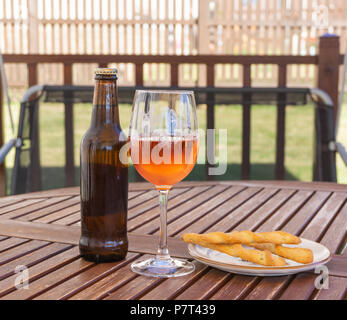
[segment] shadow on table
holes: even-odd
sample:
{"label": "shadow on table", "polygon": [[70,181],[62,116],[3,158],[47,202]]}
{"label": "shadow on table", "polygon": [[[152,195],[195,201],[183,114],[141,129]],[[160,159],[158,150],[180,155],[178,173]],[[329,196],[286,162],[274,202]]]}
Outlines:
{"label": "shadow on table", "polygon": [[[42,183],[42,190],[47,190],[65,187],[65,171],[64,167],[41,167]],[[274,164],[261,164],[257,163],[251,165],[251,180],[275,180],[274,171]],[[214,180],[218,181],[229,180],[240,180],[241,174],[241,164],[228,164],[227,171],[224,175],[214,176]],[[207,179],[205,174],[206,170],[204,164],[196,164],[194,168],[185,181],[204,181]],[[136,182],[135,173],[135,169],[131,166],[129,169],[129,182]],[[285,171],[285,180],[298,180],[296,176],[292,175],[289,171]],[[12,169],[7,168],[8,194],[10,190],[10,184]],[[79,167],[76,167],[75,174],[75,181],[76,185],[79,185]]]}

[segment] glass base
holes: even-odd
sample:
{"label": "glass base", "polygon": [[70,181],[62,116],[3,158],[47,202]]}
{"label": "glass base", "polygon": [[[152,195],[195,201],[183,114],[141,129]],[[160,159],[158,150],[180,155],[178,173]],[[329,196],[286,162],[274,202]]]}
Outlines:
{"label": "glass base", "polygon": [[161,278],[177,277],[187,275],[191,273],[195,270],[195,265],[189,261],[178,259],[172,259],[162,260],[153,258],[151,259],[142,260],[132,263],[131,268],[132,271],[141,275],[153,277],[163,277]]}

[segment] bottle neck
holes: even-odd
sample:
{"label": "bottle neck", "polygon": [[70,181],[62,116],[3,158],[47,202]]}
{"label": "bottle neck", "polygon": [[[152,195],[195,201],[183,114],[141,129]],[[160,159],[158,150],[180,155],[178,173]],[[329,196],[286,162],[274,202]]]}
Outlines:
{"label": "bottle neck", "polygon": [[93,103],[92,120],[92,126],[97,126],[109,124],[119,124],[119,112],[118,108],[117,87],[116,80],[112,79],[113,80],[96,80],[95,82]]}

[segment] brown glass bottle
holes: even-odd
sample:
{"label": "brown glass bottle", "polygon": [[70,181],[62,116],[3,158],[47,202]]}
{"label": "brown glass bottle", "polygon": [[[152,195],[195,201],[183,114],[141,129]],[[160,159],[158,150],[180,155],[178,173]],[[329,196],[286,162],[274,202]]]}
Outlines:
{"label": "brown glass bottle", "polygon": [[95,71],[95,84],[91,125],[82,139],[80,152],[81,156],[80,162],[81,168],[80,184],[81,188],[81,235],[79,246],[81,255],[87,260],[98,262],[118,261],[125,258],[128,249],[127,228],[128,175],[128,165],[121,162],[119,154],[122,147],[126,142],[126,138],[120,127],[116,85],[117,75],[116,69],[109,68],[101,69]]}

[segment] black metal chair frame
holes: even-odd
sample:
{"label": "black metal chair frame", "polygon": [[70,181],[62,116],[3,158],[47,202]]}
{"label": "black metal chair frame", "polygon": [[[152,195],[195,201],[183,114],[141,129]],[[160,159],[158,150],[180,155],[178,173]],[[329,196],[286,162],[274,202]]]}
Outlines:
{"label": "black metal chair frame", "polygon": [[[304,88],[256,88],[252,87],[234,88],[206,87],[168,87],[171,89],[190,90],[194,91],[197,104],[204,104],[213,109],[216,104],[239,105],[274,104],[278,106],[295,105],[307,105],[309,96],[315,105],[315,144],[314,167],[314,181],[331,181],[336,182],[336,167],[335,160],[336,145],[334,119],[334,107],[331,99],[323,90]],[[22,98],[17,138],[11,140],[0,149],[0,162],[1,164],[12,147],[16,148],[15,160],[12,177],[11,193],[15,194],[40,190],[41,173],[40,172],[38,111],[40,102],[57,102],[72,106],[75,103],[92,103],[93,86],[54,86],[38,85],[29,88]],[[126,103],[131,104],[136,89],[168,89],[167,87],[118,87],[119,103]]]}

